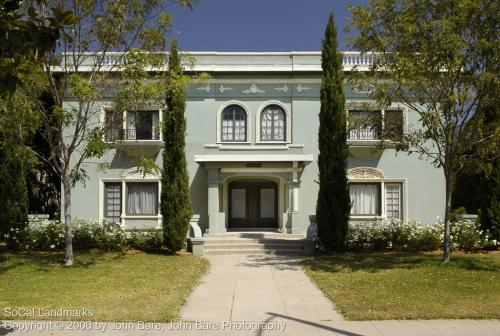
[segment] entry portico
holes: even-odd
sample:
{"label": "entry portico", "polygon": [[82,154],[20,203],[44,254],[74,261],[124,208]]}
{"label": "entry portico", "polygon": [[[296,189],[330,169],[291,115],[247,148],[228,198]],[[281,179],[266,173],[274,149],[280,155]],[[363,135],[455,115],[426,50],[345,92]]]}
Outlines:
{"label": "entry portico", "polygon": [[303,229],[294,226],[294,222],[298,224],[297,216],[300,210],[300,204],[299,195],[302,172],[313,159],[313,154],[299,154],[227,155],[195,155],[194,160],[207,170],[208,198],[208,228],[207,233],[222,233],[232,229],[276,229],[283,233],[294,233]]}

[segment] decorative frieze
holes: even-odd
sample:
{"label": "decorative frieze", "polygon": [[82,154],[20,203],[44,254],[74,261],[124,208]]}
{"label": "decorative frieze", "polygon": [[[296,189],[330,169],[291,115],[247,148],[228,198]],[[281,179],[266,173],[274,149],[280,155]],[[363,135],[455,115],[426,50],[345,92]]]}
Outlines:
{"label": "decorative frieze", "polygon": [[356,167],[358,168],[353,168],[348,170],[348,179],[382,179],[385,177],[384,176],[381,171],[377,169],[369,167]]}

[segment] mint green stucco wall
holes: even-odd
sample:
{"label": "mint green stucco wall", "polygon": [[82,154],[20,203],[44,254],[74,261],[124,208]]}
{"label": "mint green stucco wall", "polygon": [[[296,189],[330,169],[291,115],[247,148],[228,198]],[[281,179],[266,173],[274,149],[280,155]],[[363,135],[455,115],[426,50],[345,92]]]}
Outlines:
{"label": "mint green stucco wall", "polygon": [[[300,177],[299,211],[293,223],[294,232],[305,232],[309,227],[310,219],[315,213],[318,171],[316,159],[318,154],[317,144],[318,116],[320,107],[319,94],[319,74],[315,73],[295,75],[290,73],[276,74],[250,73],[235,73],[223,75],[214,75],[208,83],[211,92],[199,90],[207,85],[194,83],[189,87],[186,111],[187,124],[186,145],[186,154],[190,179],[190,188],[193,212],[200,215],[200,226],[204,229],[208,228],[208,212],[207,169],[193,160],[195,155],[208,154],[240,155],[249,154],[313,154],[314,160],[305,167]],[[442,217],[444,210],[444,181],[441,170],[434,168],[430,163],[420,160],[417,156],[404,153],[397,153],[392,148],[377,152],[366,148],[352,148],[348,163],[349,168],[360,167],[373,167],[383,172],[385,178],[406,179],[407,212],[406,219],[431,223],[435,221],[437,216]],[[256,113],[263,104],[272,100],[278,100],[286,106],[291,116],[291,143],[303,145],[303,147],[269,151],[264,148],[257,150],[221,150],[204,146],[217,143],[217,113],[221,105],[230,100],[242,101],[248,108],[248,126],[251,130],[250,143],[256,143]],[[111,149],[103,158],[89,160],[93,162],[110,162],[110,167],[104,172],[98,170],[96,164],[86,165],[88,176],[85,185],[79,184],[72,190],[73,217],[97,219],[99,215],[99,179],[119,179],[125,170],[135,166],[136,162],[124,156],[117,149]],[[145,219],[129,224],[141,228],[158,226],[158,221],[153,219]],[[253,82],[266,93],[247,94],[243,93]],[[367,99],[363,95],[346,88],[346,99]],[[409,113],[408,123],[416,123],[416,115]],[[222,85],[233,88],[222,93],[217,89]],[[298,92],[297,83],[310,89]],[[161,154],[157,153],[155,160],[161,167]],[[95,105],[96,110],[107,103],[103,100]],[[288,85],[288,91],[275,89]],[[68,99],[64,106],[69,106],[73,103]]]}

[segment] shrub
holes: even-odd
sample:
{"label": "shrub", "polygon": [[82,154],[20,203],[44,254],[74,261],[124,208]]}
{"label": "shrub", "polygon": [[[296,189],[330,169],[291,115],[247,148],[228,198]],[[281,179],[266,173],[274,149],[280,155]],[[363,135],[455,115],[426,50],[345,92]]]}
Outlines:
{"label": "shrub", "polygon": [[125,233],[121,226],[117,223],[110,223],[105,220],[100,223],[96,221],[88,221],[80,219],[76,219],[74,222],[73,237],[73,245],[75,249],[79,249],[86,250],[91,248],[95,248],[106,251],[123,249],[126,245],[126,240]]}
{"label": "shrub", "polygon": [[[368,223],[350,223],[346,242],[347,246],[350,250],[358,250],[364,248],[379,250],[390,248],[394,250],[412,250],[421,251],[434,250],[442,247],[443,243],[443,224],[441,220],[432,225],[428,226],[415,221],[405,223],[398,220],[392,219]],[[466,251],[470,251],[480,249],[493,249],[498,247],[498,242],[493,239],[489,232],[481,230],[478,224],[474,222],[465,220],[452,222],[451,229],[451,234],[452,248]]]}
{"label": "shrub", "polygon": [[488,246],[489,232],[485,232],[481,229],[479,225],[474,222],[466,220],[460,220],[452,223],[450,228],[450,232],[452,248],[456,249],[467,250],[475,250],[484,248]]}
{"label": "shrub", "polygon": [[[106,251],[123,249],[126,245],[125,233],[119,224],[114,223],[91,221],[80,219],[76,219],[73,223],[73,245],[74,249],[85,250],[95,248]],[[59,221],[46,220],[44,221],[36,221],[29,224],[26,229],[24,239],[19,240],[19,247],[24,249],[37,250],[55,250],[64,248],[65,244],[64,225]]]}
{"label": "shrub", "polygon": [[145,231],[131,231],[129,236],[127,242],[128,247],[146,252],[159,252],[163,245],[163,234],[162,230],[156,229],[152,229]]}
{"label": "shrub", "polygon": [[58,221],[53,221],[46,220],[42,221],[36,221],[29,224],[26,229],[26,236],[21,248],[37,250],[49,250],[60,249],[64,247],[65,240],[64,237],[64,227],[62,223]]}

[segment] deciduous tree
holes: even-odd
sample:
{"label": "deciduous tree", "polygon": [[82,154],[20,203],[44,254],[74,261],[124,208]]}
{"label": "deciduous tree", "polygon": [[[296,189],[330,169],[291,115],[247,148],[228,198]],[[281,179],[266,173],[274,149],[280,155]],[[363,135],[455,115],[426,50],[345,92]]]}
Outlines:
{"label": "deciduous tree", "polygon": [[[110,148],[103,140],[103,136],[110,125],[100,123],[102,90],[112,86],[116,91],[115,98],[108,108],[118,111],[139,109],[154,100],[159,100],[162,95],[161,88],[150,70],[160,70],[165,63],[165,54],[156,52],[166,50],[173,16],[165,9],[170,4],[176,3],[185,6],[192,6],[195,0],[102,0],[53,0],[46,2],[33,2],[36,13],[42,18],[40,22],[48,24],[50,16],[58,17],[69,11],[73,14],[70,24],[60,28],[60,36],[56,49],[44,54],[44,69],[51,99],[55,104],[48,108],[42,104],[38,105],[44,132],[44,136],[50,148],[50,154],[39,158],[49,165],[62,180],[63,207],[65,230],[66,257],[65,265],[73,265],[71,213],[71,190],[75,183],[85,182],[87,166],[92,165],[91,158],[99,158]],[[63,102],[66,96],[71,96],[71,103]]]}
{"label": "deciduous tree", "polygon": [[377,90],[374,96],[382,106],[394,101],[405,105],[411,112],[419,115],[419,123],[408,128],[403,138],[397,145],[397,149],[417,154],[442,169],[445,181],[444,238],[443,261],[448,262],[450,257],[450,217],[452,193],[457,174],[470,158],[471,149],[480,151],[482,160],[498,154],[500,132],[498,126],[487,129],[481,129],[484,112],[483,106],[492,97],[497,101],[499,94],[499,8],[498,0],[423,0],[419,1],[403,0],[371,0],[368,5],[351,8],[353,16],[350,26],[359,32],[353,39],[352,47],[365,52],[375,52],[375,58],[371,67],[373,71],[370,75]]}

